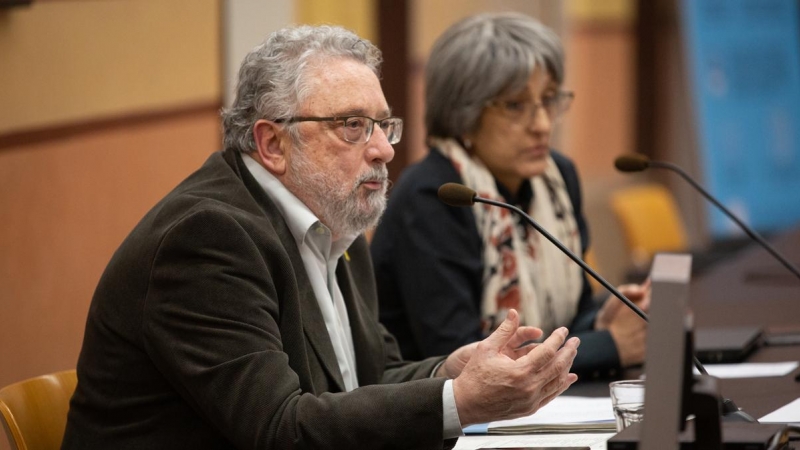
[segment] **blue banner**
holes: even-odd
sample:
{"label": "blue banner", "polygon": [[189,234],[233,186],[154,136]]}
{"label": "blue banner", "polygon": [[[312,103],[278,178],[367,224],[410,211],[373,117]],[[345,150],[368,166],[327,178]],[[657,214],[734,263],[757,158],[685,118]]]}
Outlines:
{"label": "blue banner", "polygon": [[[797,0],[684,0],[682,4],[683,31],[689,63],[693,103],[698,133],[699,160],[702,167],[705,186],[730,209],[752,227],[762,232],[778,231],[800,224],[800,31],[798,24],[800,17]],[[710,232],[717,239],[740,233],[736,225],[708,204]]]}

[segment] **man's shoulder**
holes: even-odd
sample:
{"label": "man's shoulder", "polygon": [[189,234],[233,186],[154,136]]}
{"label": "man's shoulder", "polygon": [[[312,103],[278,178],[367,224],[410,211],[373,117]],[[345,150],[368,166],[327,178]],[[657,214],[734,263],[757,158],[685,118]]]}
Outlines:
{"label": "man's shoulder", "polygon": [[242,179],[220,151],[210,156],[204,164],[180,183],[157,203],[142,219],[133,231],[130,237],[136,241],[151,239],[158,239],[179,224],[190,218],[200,215],[208,220],[225,217],[238,223],[244,228],[256,228],[269,229],[264,225],[269,219],[264,205],[257,201]]}

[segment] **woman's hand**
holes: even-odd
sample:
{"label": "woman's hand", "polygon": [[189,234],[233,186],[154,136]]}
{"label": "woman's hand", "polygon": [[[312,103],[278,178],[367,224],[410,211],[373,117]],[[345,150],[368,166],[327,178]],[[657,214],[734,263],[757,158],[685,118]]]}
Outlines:
{"label": "woman's hand", "polygon": [[[615,342],[622,366],[626,367],[640,364],[644,362],[645,348],[647,329],[646,322],[620,300],[612,296],[606,302],[598,314],[595,323],[595,330],[608,330]],[[651,297],[650,279],[639,285],[631,284],[619,286],[618,290],[646,313],[649,309]]]}

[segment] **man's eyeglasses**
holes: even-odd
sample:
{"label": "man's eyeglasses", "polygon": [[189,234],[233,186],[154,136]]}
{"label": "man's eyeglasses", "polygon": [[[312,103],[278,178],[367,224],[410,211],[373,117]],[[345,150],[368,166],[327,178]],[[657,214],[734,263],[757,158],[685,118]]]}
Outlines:
{"label": "man's eyeglasses", "polygon": [[489,102],[488,105],[498,108],[505,116],[514,121],[519,122],[531,120],[536,114],[539,108],[544,108],[550,120],[554,120],[560,118],[569,108],[575,96],[573,92],[567,91],[561,91],[556,94],[543,96],[540,102],[536,103],[525,100],[494,100]]}
{"label": "man's eyeglasses", "polygon": [[399,142],[402,136],[403,124],[403,120],[398,117],[391,117],[379,120],[364,116],[319,117],[305,117],[300,116],[283,119],[277,119],[273,122],[280,123],[292,123],[312,121],[315,122],[334,122],[338,124],[342,131],[340,136],[346,141],[352,143],[365,143],[369,141],[373,133],[374,127],[377,124],[382,130],[386,136],[389,144],[395,144]]}

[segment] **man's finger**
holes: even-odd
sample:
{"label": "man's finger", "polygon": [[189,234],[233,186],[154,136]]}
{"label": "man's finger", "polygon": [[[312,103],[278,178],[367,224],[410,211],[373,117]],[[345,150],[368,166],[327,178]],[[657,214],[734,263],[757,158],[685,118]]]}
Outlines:
{"label": "man's finger", "polygon": [[531,351],[517,360],[523,363],[531,366],[531,370],[538,370],[554,358],[556,357],[559,349],[564,343],[568,334],[568,330],[564,327],[557,329],[543,342]]}
{"label": "man's finger", "polygon": [[578,338],[574,337],[568,340],[558,352],[556,356],[538,371],[538,373],[546,378],[558,378],[569,372],[570,369],[574,361],[580,341]]}
{"label": "man's finger", "polygon": [[509,356],[513,355],[512,358],[516,360],[534,350],[540,344],[532,341],[530,341],[525,343],[521,346],[514,348],[512,348],[510,352],[506,352],[511,354]]}
{"label": "man's finger", "polygon": [[533,327],[525,326],[520,326],[514,335],[510,340],[508,344],[511,348],[516,348],[521,346],[529,342],[533,341],[537,341],[541,337],[543,333],[541,329]]}
{"label": "man's finger", "polygon": [[517,330],[519,327],[519,315],[515,309],[510,309],[505,319],[501,325],[483,341],[488,344],[491,348],[499,351],[503,349],[515,335]]}
{"label": "man's finger", "polygon": [[545,406],[558,396],[568,389],[570,386],[576,382],[578,378],[576,374],[572,373],[569,373],[566,379],[565,384],[560,387],[557,391],[547,396],[544,400],[539,403],[539,409]]}

